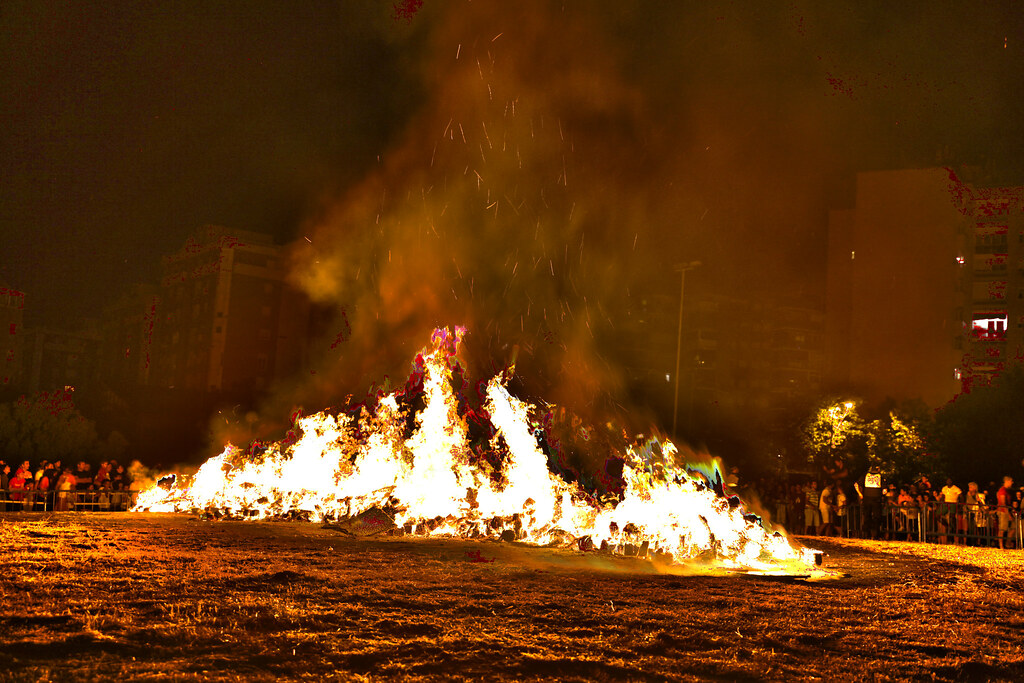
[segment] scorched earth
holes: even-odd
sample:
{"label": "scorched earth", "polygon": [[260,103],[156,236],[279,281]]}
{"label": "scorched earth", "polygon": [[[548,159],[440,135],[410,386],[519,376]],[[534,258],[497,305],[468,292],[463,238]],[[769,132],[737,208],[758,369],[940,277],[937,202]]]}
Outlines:
{"label": "scorched earth", "polygon": [[826,553],[826,566],[847,576],[814,582],[709,572],[659,573],[652,564],[633,559],[488,541],[357,536],[310,523],[210,521],[191,515],[148,514],[7,514],[0,517],[0,676],[9,680],[163,679],[168,680],[412,679],[433,680],[737,680],[1018,679],[1024,678],[1023,552],[898,543],[813,539]]}

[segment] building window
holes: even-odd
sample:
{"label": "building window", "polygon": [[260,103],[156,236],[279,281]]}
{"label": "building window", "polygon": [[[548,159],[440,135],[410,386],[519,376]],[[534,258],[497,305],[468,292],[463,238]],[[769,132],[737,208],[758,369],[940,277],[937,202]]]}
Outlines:
{"label": "building window", "polygon": [[1006,312],[989,312],[985,313],[975,313],[972,318],[971,334],[975,339],[984,340],[996,340],[1005,339],[1005,334],[1007,327],[1007,316]]}

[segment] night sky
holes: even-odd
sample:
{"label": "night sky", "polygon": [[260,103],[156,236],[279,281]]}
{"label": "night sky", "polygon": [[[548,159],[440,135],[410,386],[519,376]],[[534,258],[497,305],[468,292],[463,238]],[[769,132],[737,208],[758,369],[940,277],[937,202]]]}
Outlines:
{"label": "night sky", "polygon": [[[488,308],[507,325],[551,327],[556,317],[597,323],[612,287],[622,291],[681,260],[701,259],[704,287],[822,300],[826,208],[850,203],[852,174],[861,169],[977,164],[995,184],[1024,183],[1024,15],[1014,1],[984,2],[519,3],[431,2],[402,19],[391,1],[80,3],[5,0],[0,12],[0,281],[26,293],[26,323],[66,325],[92,315],[135,282],[157,282],[160,256],[176,250],[198,226],[214,223],[306,242],[294,259],[295,279],[320,299],[396,308],[403,302],[426,310],[429,323],[453,310],[483,326]],[[433,283],[429,296],[400,283],[399,270],[412,281]],[[415,255],[447,264],[443,269],[412,264]],[[416,326],[396,313],[391,329]],[[552,282],[537,284],[546,267]]]}

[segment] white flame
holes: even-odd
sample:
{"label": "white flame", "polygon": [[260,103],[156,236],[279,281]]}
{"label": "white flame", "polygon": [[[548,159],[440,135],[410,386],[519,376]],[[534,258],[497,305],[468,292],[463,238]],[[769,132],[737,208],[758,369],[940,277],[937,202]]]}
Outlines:
{"label": "white flame", "polygon": [[397,525],[426,525],[434,535],[471,534],[493,536],[514,525],[519,540],[541,544],[589,536],[593,543],[617,546],[647,542],[651,550],[670,554],[675,558],[710,557],[723,566],[769,568],[780,563],[813,564],[813,551],[794,548],[783,534],[770,531],[735,502],[715,492],[706,479],[675,464],[676,448],[669,441],[659,444],[663,457],[653,458],[649,447],[630,447],[624,455],[624,491],[618,504],[598,504],[578,486],[553,474],[531,428],[530,405],[511,396],[498,376],[488,382],[486,408],[494,433],[490,447],[504,455],[499,472],[478,461],[469,444],[468,430],[452,388],[447,335],[435,334],[435,351],[424,355],[424,407],[415,417],[415,429],[408,439],[403,438],[405,416],[394,393],[381,399],[373,415],[364,409],[360,421],[364,437],[360,441],[350,416],[319,413],[298,420],[299,439],[292,444],[274,443],[260,457],[248,457],[229,444],[221,454],[207,461],[191,478],[181,477],[169,488],[155,486],[140,495],[135,510],[178,511],[211,508],[256,519],[297,510],[313,521],[354,515],[376,506],[392,510]]}

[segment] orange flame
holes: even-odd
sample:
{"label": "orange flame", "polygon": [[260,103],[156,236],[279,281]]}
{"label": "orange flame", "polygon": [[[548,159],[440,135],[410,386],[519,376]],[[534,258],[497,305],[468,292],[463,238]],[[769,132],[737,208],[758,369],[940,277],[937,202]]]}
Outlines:
{"label": "orange flame", "polygon": [[499,376],[489,380],[485,407],[494,431],[491,448],[504,455],[498,472],[478,459],[469,445],[468,430],[452,388],[450,359],[456,352],[464,330],[434,332],[432,352],[424,353],[424,407],[415,416],[415,430],[405,439],[405,413],[399,406],[397,393],[383,397],[372,414],[364,408],[356,431],[353,417],[322,412],[298,420],[301,436],[293,443],[273,443],[261,457],[249,457],[229,444],[221,454],[205,462],[192,477],[179,477],[170,489],[155,485],[140,495],[135,510],[180,511],[211,508],[256,519],[296,511],[313,521],[350,517],[375,507],[392,511],[396,525],[440,536],[496,536],[513,524],[516,539],[536,544],[567,543],[588,537],[593,544],[644,546],[668,559],[703,558],[725,567],[768,569],[790,565],[806,568],[814,565],[814,551],[793,546],[783,532],[769,530],[734,499],[718,494],[705,477],[676,463],[677,449],[671,442],[654,440],[626,449],[623,468],[624,490],[619,502],[598,504],[577,484],[565,481],[551,471],[530,426],[531,405],[511,396]]}

